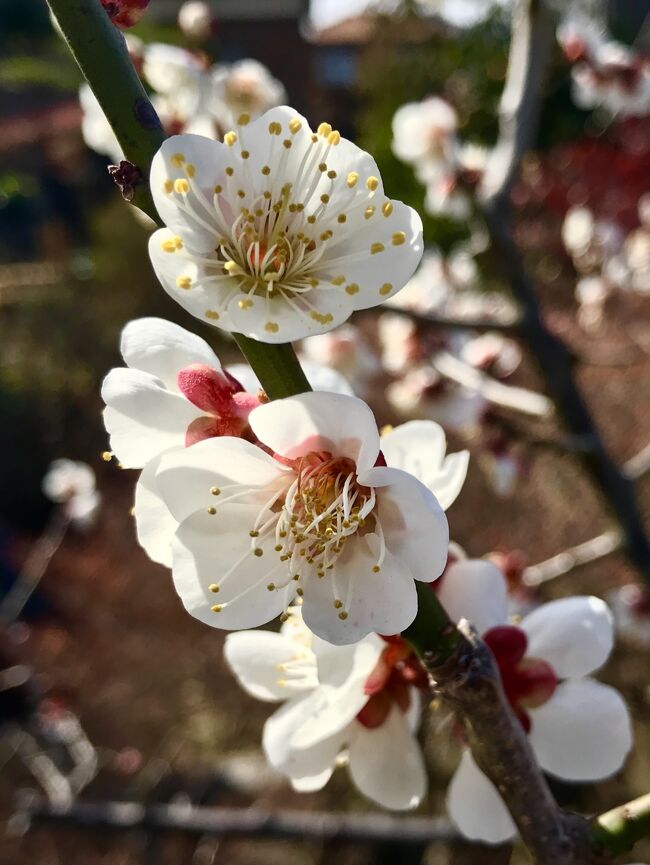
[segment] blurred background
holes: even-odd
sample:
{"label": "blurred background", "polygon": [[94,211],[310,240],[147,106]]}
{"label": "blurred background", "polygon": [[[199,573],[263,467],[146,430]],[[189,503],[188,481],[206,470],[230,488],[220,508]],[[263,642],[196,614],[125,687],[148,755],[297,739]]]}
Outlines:
{"label": "blurred background", "polygon": [[[152,563],[136,543],[131,512],[135,476],[112,461],[101,417],[100,381],[109,369],[119,364],[119,332],[127,320],[159,314],[208,338],[223,361],[238,361],[235,344],[189,317],[160,288],[145,253],[149,228],[129,213],[105,169],[117,158],[83,141],[79,73],[40,0],[0,0],[0,601],[3,605],[0,639],[0,862],[10,865],[211,865],[425,862],[431,865],[526,862],[524,852],[434,843],[427,850],[376,845],[188,837],[172,832],[95,832],[28,821],[22,808],[28,789],[59,803],[78,793],[85,799],[371,811],[340,771],[322,793],[300,796],[266,766],[258,743],[268,708],[243,694],[221,658],[223,636],[185,614],[165,569]],[[542,393],[545,385],[527,350],[508,330],[513,306],[497,259],[471,213],[449,205],[453,181],[440,202],[394,152],[392,118],[399,107],[436,94],[454,107],[460,137],[475,148],[464,169],[480,173],[484,151],[496,141],[498,103],[505,77],[510,30],[509,4],[475,0],[370,4],[356,0],[215,0],[179,23],[179,0],[152,0],[129,45],[136,65],[152,42],[189,50],[205,69],[253,57],[285,86],[289,102],[316,125],[324,119],[376,156],[387,192],[416,208],[423,215],[430,268],[402,306],[436,319],[454,318],[456,327],[423,327],[372,312],[357,314],[350,329],[302,348],[303,355],[337,367],[373,408],[381,425],[430,416],[445,425],[450,450],[471,449],[468,481],[448,514],[453,538],[474,558],[496,552],[523,606],[570,594],[593,593],[609,598],[617,609],[620,646],[602,676],[623,691],[635,721],[636,748],[622,773],[597,786],[553,786],[562,804],[584,811],[600,811],[647,791],[650,774],[650,601],[638,574],[618,551],[533,586],[552,571],[531,567],[611,529],[613,520],[555,421],[517,406],[517,394],[450,378],[427,359],[443,351],[502,386]],[[548,325],[572,349],[577,379],[613,457],[621,465],[632,458],[641,510],[649,526],[650,492],[647,452],[650,434],[650,97],[616,103],[587,91],[569,38],[555,42],[536,151],[527,155],[513,194],[516,234]],[[611,0],[581,9],[603,38],[627,48],[615,63],[650,79],[650,5],[647,0]],[[42,481],[53,459],[83,460],[96,475],[97,492],[82,519],[71,517],[64,497],[43,494]],[[449,736],[427,737],[431,789],[421,814],[443,814],[445,788],[459,755]],[[484,322],[475,331],[463,325],[463,317]],[[631,857],[650,861],[650,844]],[[433,712],[431,732],[447,722]]]}

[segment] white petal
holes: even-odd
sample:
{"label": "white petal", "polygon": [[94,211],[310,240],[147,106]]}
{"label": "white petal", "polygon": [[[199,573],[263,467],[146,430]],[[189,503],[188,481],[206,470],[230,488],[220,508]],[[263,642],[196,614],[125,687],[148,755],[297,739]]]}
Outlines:
{"label": "white petal", "polygon": [[285,635],[260,630],[227,634],[225,642],[223,655],[243,688],[255,698],[267,701],[286,700],[288,696],[295,697],[297,690],[311,690],[318,683],[315,675],[309,681],[306,677],[299,688],[293,681],[289,691],[283,666],[299,659],[308,665],[311,657],[314,673],[316,669],[316,663],[310,652]]}
{"label": "white petal", "polygon": [[298,779],[294,778],[290,779],[294,790],[305,793],[318,791],[324,787],[331,777],[334,770],[334,766],[332,766],[315,775],[302,777]]}
{"label": "white petal", "polygon": [[433,494],[413,476],[398,469],[377,466],[359,477],[360,482],[376,488],[378,504],[377,513],[385,537],[387,549],[409,568],[414,579],[431,582],[443,572],[447,559],[449,536],[448,524],[444,512]]}
{"label": "white petal", "polygon": [[373,634],[354,646],[337,647],[329,646],[315,637],[313,648],[317,657],[320,700],[309,717],[291,737],[291,745],[300,748],[307,748],[347,727],[366,704],[369,698],[364,692],[365,682],[377,663],[384,646],[379,638]]}
{"label": "white petal", "polygon": [[364,402],[354,397],[320,392],[312,392],[271,402],[255,409],[249,416],[250,426],[259,439],[277,453],[288,458],[297,458],[314,450],[327,450],[338,456],[348,457],[356,462],[358,474],[373,466],[379,453],[379,436],[372,411]]}
{"label": "white petal", "polygon": [[177,391],[177,375],[180,370],[192,364],[204,364],[219,370],[221,365],[216,355],[204,340],[174,323],[153,317],[133,320],[124,327],[121,338],[121,352],[128,367],[141,370],[157,377],[171,390]]}
{"label": "white petal", "polygon": [[[203,511],[188,517],[179,527],[173,543],[173,564],[172,575],[175,587],[185,607],[191,615],[210,626],[230,630],[240,630],[266,624],[286,609],[291,599],[294,583],[289,588],[270,590],[266,587],[273,583],[280,585],[286,582],[287,572],[286,565],[273,550],[274,538],[270,535],[263,539],[255,539],[256,548],[262,549],[263,555],[258,557],[253,552],[253,542],[248,533],[248,527],[253,524],[259,508],[234,504],[221,507],[216,515],[212,516]],[[212,585],[220,586],[217,594],[210,589]]]}
{"label": "white petal", "polygon": [[[156,275],[166,292],[187,311],[202,321],[226,330],[234,329],[227,313],[227,306],[232,297],[239,292],[234,280],[215,278],[222,275],[222,265],[215,260],[214,265],[207,253],[204,259],[184,244],[179,247],[178,234],[167,228],[162,228],[152,234],[148,245],[149,255]],[[216,243],[213,237],[212,244]]]}
{"label": "white petal", "polygon": [[523,619],[520,627],[528,634],[528,656],[542,658],[551,664],[560,678],[578,677],[592,672],[602,666],[610,655],[613,646],[614,632],[613,616],[606,603],[597,597],[571,597],[550,602],[539,607]]}
{"label": "white petal", "polygon": [[[167,506],[179,522],[196,511],[210,507],[221,509],[221,503],[228,497],[251,490],[251,495],[237,500],[249,503],[259,501],[258,509],[271,495],[267,486],[279,480],[286,471],[284,467],[258,447],[242,439],[226,436],[202,440],[189,448],[172,451],[162,459],[157,475],[158,486]],[[222,491],[216,495],[211,492],[214,487]],[[252,529],[252,525],[246,525],[245,531]]]}
{"label": "white petal", "polygon": [[417,807],[427,792],[427,774],[420,745],[410,729],[406,715],[394,704],[383,724],[373,729],[368,729],[357,722],[354,726],[354,732],[349,749],[350,757],[349,768],[352,779],[361,792],[372,800],[389,809],[404,810]]}
{"label": "white petal", "polygon": [[[205,208],[194,190],[197,185],[204,194],[208,202],[212,202],[215,185],[223,182],[225,168],[228,163],[227,147],[221,142],[195,135],[176,135],[165,140],[153,158],[150,176],[150,182],[153,199],[162,221],[174,234],[180,235],[185,243],[197,252],[211,252],[215,247],[215,239],[220,234],[217,222],[211,211]],[[194,174],[189,193],[183,196],[174,191],[168,193],[166,184],[170,181],[187,178],[187,165],[193,166]],[[198,214],[205,223],[196,218]]]}
{"label": "white petal", "polygon": [[346,321],[352,313],[354,306],[351,298],[343,292],[321,290],[315,287],[303,297],[298,296],[287,299],[286,294],[278,293],[272,297],[267,297],[237,293],[232,296],[227,307],[228,318],[232,323],[234,330],[260,341],[273,344],[290,342],[310,336],[327,332]]}
{"label": "white petal", "polygon": [[312,712],[319,703],[319,692],[313,692],[307,696],[288,702],[272,715],[265,724],[263,734],[263,746],[270,763],[293,781],[313,778],[332,769],[339,753],[345,744],[349,734],[348,728],[344,728],[330,736],[320,740],[308,748],[297,748],[291,745],[291,737],[309,719]]}
{"label": "white petal", "polygon": [[577,781],[594,781],[608,777],[620,769],[632,745],[632,737],[629,713],[619,691],[586,677],[561,683],[552,698],[540,708],[530,711],[532,725],[530,741],[541,767],[546,771],[564,780]]}
{"label": "white petal", "polygon": [[[351,539],[331,571],[323,578],[313,577],[305,582],[303,612],[305,622],[314,633],[335,645],[342,645],[354,643],[370,633],[395,634],[407,628],[412,622],[417,611],[417,595],[410,569],[401,560],[387,551],[379,571],[374,571],[379,555],[379,539],[374,533]],[[347,617],[342,620],[341,613],[346,613]]]}
{"label": "white petal", "polygon": [[178,522],[169,511],[160,494],[156,478],[160,457],[156,457],[145,465],[136,484],[134,512],[138,541],[152,560],[171,568],[172,561],[171,544]]}
{"label": "white petal", "polygon": [[432,421],[422,420],[414,420],[398,426],[382,437],[381,447],[389,467],[399,468],[413,475],[430,489],[445,510],[453,503],[462,488],[467,472],[469,461],[469,450],[445,456],[446,443],[444,431],[440,425]]}
{"label": "white petal", "polygon": [[469,839],[495,844],[500,844],[514,837],[517,832],[516,827],[495,787],[476,765],[469,750],[465,750],[458,768],[451,781],[447,796],[447,808],[450,818],[462,834]]}
{"label": "white petal", "polygon": [[477,629],[479,633],[485,633],[490,628],[507,623],[507,586],[502,572],[491,562],[484,560],[475,560],[465,559],[451,565],[436,586],[438,598],[452,620],[456,622],[463,618],[468,619]]}
{"label": "white petal", "polygon": [[107,406],[104,412],[104,422],[110,437],[111,448],[125,468],[139,468],[169,448],[184,446],[187,426],[202,413],[181,395],[168,391],[160,380],[148,373],[126,368],[116,368],[109,372],[102,385],[102,397]]}

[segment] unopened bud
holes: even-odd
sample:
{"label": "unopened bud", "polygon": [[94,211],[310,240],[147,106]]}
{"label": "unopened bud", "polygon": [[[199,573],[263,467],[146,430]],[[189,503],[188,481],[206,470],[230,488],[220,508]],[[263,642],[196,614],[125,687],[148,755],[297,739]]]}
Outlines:
{"label": "unopened bud", "polygon": [[120,29],[128,29],[138,23],[144,15],[149,2],[149,0],[101,0],[102,5],[109,16],[113,24]]}

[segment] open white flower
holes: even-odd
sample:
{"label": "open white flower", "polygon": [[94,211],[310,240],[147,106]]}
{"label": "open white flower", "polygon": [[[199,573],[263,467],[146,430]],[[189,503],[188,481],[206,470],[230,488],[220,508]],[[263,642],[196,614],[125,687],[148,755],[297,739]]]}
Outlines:
{"label": "open white flower", "polygon": [[466,478],[470,455],[468,450],[446,455],[446,440],[444,431],[440,425],[430,420],[415,420],[390,429],[381,436],[381,449],[389,467],[401,469],[411,474],[424,484],[435,496],[443,509],[447,510],[458,496]]}
{"label": "open white flower", "polygon": [[243,114],[237,130],[226,134],[223,143],[192,135],[169,137],[153,159],[151,175],[152,195],[166,228],[155,232],[150,241],[150,253],[155,271],[167,292],[198,319],[266,342],[281,343],[330,330],[347,319],[353,310],[377,305],[399,290],[413,273],[422,255],[422,227],[420,217],[410,208],[385,196],[375,161],[324,122],[314,134],[304,118],[288,107],[279,107],[252,122]]}
{"label": "open white flower", "polygon": [[42,488],[45,495],[52,501],[64,507],[70,521],[79,528],[88,528],[91,524],[101,502],[100,496],[97,491],[95,474],[91,467],[84,462],[61,458],[52,462],[42,480]]}
{"label": "open white flower", "polygon": [[[607,605],[597,597],[572,597],[544,604],[523,618],[517,627],[508,625],[506,580],[496,566],[484,560],[463,560],[450,565],[439,585],[438,597],[453,620],[467,618],[475,625],[495,656],[509,702],[529,735],[531,745],[541,769],[566,781],[580,782],[600,780],[613,774],[621,767],[632,743],[629,713],[619,693],[588,676],[605,663],[613,646],[613,620]],[[465,837],[500,844],[517,833],[514,824],[493,784],[478,769],[469,751],[465,751],[448,792],[448,812]]]}
{"label": "open white flower", "polygon": [[457,127],[457,118],[455,109],[441,97],[431,96],[418,103],[408,103],[400,107],[394,115],[392,123],[393,136],[392,149],[398,159],[416,166],[426,166],[429,171],[440,170],[440,166],[446,165],[452,158]]}
{"label": "open white flower", "polygon": [[268,69],[258,61],[253,59],[243,59],[229,66],[215,66],[211,76],[211,110],[224,131],[236,126],[241,115],[246,114],[252,119],[257,118],[270,109],[283,103],[286,99],[286,92],[282,83],[273,77]]}
{"label": "open white flower", "polygon": [[163,564],[171,565],[171,541],[176,524],[159,495],[155,475],[162,454],[174,448],[181,449],[210,436],[239,435],[247,428],[247,415],[260,401],[254,394],[246,393],[237,381],[222,371],[220,361],[205,341],[177,325],[158,318],[144,318],[129,322],[121,333],[121,352],[127,367],[110,370],[102,385],[102,397],[106,404],[104,419],[113,452],[124,468],[143,468],[136,487],[135,512],[138,540],[152,559]]}
{"label": "open white flower", "polygon": [[314,636],[305,626],[296,607],[278,633],[248,631],[227,635],[224,655],[243,688],[255,698],[271,702],[287,701],[266,721],[262,744],[269,762],[289,779],[296,790],[304,792],[318,790],[325,786],[346,748],[351,778],[362,793],[387,808],[406,809],[417,806],[426,792],[427,778],[422,752],[414,734],[420,718],[419,688],[427,688],[426,674],[401,638],[391,638],[386,642],[372,633],[355,645],[335,647]]}
{"label": "open white flower", "polygon": [[446,563],[448,530],[444,512],[431,492],[411,475],[385,465],[374,418],[368,406],[354,397],[316,392],[267,403],[252,411],[247,421],[262,447],[240,439],[225,437],[205,440],[184,451],[173,451],[163,457],[156,478],[164,501],[179,524],[173,544],[173,578],[184,605],[193,616],[214,627],[236,630],[262,625],[286,610],[295,596],[303,597],[303,617],[313,632],[335,644],[353,643],[372,631],[391,635],[402,631],[412,622],[418,608],[414,580],[430,582],[438,578]]}

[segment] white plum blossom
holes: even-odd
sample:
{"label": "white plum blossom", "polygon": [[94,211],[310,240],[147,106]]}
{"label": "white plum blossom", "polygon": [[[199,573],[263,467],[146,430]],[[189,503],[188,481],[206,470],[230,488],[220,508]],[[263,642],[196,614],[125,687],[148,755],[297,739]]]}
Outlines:
{"label": "white plum blossom", "polygon": [[522,359],[522,353],[516,341],[495,332],[487,332],[481,335],[466,340],[460,348],[459,355],[462,360],[477,369],[487,372],[498,378],[508,378],[519,366]]}
{"label": "white plum blossom", "polygon": [[263,747],[269,763],[287,777],[296,791],[309,792],[323,788],[345,755],[351,779],[363,794],[386,808],[400,810],[416,807],[426,793],[427,777],[422,752],[414,733],[420,721],[420,690],[427,688],[427,675],[405,642],[398,637],[383,638],[371,633],[353,646],[334,646],[315,636],[303,623],[299,608],[293,608],[279,633],[257,630],[227,635],[224,656],[244,689],[258,700],[284,703],[264,724]]}
{"label": "white plum blossom", "polygon": [[[330,332],[309,337],[301,343],[299,354],[303,367],[307,369],[309,364],[319,364],[336,371],[349,382],[355,394],[364,397],[373,378],[377,377],[381,370],[379,361],[365,336],[357,326],[348,323]],[[334,388],[315,388],[315,389],[334,390]]]}
{"label": "white plum blossom", "polygon": [[432,96],[420,102],[408,103],[400,107],[394,115],[392,123],[393,138],[392,147],[394,153],[400,160],[414,165],[418,170],[422,168],[435,173],[452,160],[457,128],[457,119],[456,112],[450,104],[440,97]]}
{"label": "white plum blossom", "polygon": [[448,529],[443,509],[429,489],[404,471],[386,466],[374,417],[365,403],[353,397],[315,391],[265,404],[250,412],[248,423],[259,444],[232,437],[206,439],[187,449],[171,451],[163,456],[155,478],[163,500],[178,524],[173,543],[173,581],[186,608],[196,618],[214,627],[236,630],[262,625],[285,611],[295,597],[302,597],[304,621],[315,634],[337,645],[355,642],[371,632],[398,634],[413,621],[418,607],[414,580],[433,582],[443,571],[447,557]]}
{"label": "white plum blossom", "polygon": [[375,161],[324,122],[312,133],[305,119],[289,108],[279,107],[250,123],[244,114],[236,131],[227,132],[223,143],[191,135],[168,138],[154,158],[151,173],[152,195],[165,227],[152,235],[149,248],[154,269],[167,292],[194,316],[229,331],[240,332],[264,342],[281,343],[328,331],[345,321],[353,310],[375,306],[401,289],[416,268],[422,253],[422,222],[414,210],[385,196]]}
{"label": "white plum blossom", "polygon": [[174,449],[182,449],[210,436],[241,435],[247,428],[247,415],[260,402],[256,395],[244,392],[243,386],[222,369],[218,358],[204,340],[175,324],[156,318],[144,318],[129,322],[121,333],[121,352],[127,366],[110,370],[102,385],[102,397],[105,403],[104,422],[110,436],[111,448],[123,467],[143,469],[136,486],[135,515],[138,540],[152,559],[161,564],[171,565],[171,541],[176,525],[160,496],[156,481],[156,472],[163,454]]}
{"label": "white plum blossom", "polygon": [[[508,624],[507,586],[504,577],[495,565],[485,560],[465,560],[452,563],[437,586],[437,595],[452,619],[467,618],[475,625],[497,660],[507,698],[529,737],[530,743],[542,770],[565,781],[582,782],[599,780],[614,774],[622,765],[633,743],[629,713],[618,691],[588,676],[606,662],[613,646],[613,618],[605,602],[595,597],[572,597],[544,604],[522,619],[517,626]],[[448,810],[452,820],[466,837],[495,844],[515,836],[516,828],[493,783],[478,769],[469,750],[465,750],[448,792]]]}
{"label": "white plum blossom", "polygon": [[179,9],[177,20],[179,28],[188,38],[200,41],[207,39],[211,35],[215,22],[214,14],[209,4],[203,0],[187,0]]}
{"label": "white plum blossom", "polygon": [[91,525],[101,502],[101,498],[96,488],[96,481],[95,474],[91,467],[83,462],[63,458],[52,461],[42,481],[42,489],[47,498],[63,507],[69,519],[77,528],[84,529]]}
{"label": "white plum blossom", "polygon": [[237,125],[240,116],[245,113],[252,119],[256,119],[270,109],[279,105],[286,101],[286,91],[282,83],[273,77],[264,65],[253,59],[243,59],[231,65],[221,65],[214,67],[211,77],[211,111],[219,120],[219,124],[224,132]]}
{"label": "white plum blossom", "polygon": [[429,420],[414,420],[396,427],[392,427],[382,433],[381,448],[388,466],[401,469],[413,475],[433,493],[443,509],[447,510],[456,499],[464,483],[467,473],[470,454],[465,450],[452,454],[446,455],[446,440],[443,428],[438,424]]}

